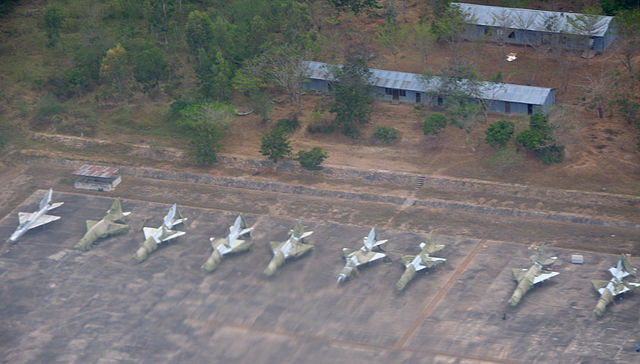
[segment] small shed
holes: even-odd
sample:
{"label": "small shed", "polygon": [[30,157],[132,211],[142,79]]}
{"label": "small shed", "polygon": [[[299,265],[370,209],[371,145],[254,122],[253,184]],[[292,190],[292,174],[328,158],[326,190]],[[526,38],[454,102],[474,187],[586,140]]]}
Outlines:
{"label": "small shed", "polygon": [[115,167],[102,166],[85,164],[78,168],[72,174],[77,177],[74,183],[74,187],[78,189],[83,189],[103,191],[112,191],[121,181],[121,177],[118,175],[119,169]]}
{"label": "small shed", "polygon": [[466,16],[467,27],[464,34],[469,38],[478,38],[489,39],[509,43],[536,45],[555,44],[567,49],[590,50],[602,52],[613,42],[616,36],[616,26],[614,17],[574,13],[480,5],[455,2],[451,4],[458,7]]}

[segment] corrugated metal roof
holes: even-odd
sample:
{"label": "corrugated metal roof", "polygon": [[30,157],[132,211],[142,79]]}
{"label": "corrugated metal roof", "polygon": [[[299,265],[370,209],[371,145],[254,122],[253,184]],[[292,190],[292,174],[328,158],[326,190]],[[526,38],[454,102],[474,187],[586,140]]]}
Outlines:
{"label": "corrugated metal roof", "polygon": [[[575,29],[567,19],[576,19],[576,16],[591,16],[577,13],[557,12],[527,9],[479,5],[453,2],[452,5],[457,5],[465,13],[469,14],[469,23],[478,25],[502,27],[513,29],[521,29],[544,32],[557,33],[562,33],[593,36],[604,36],[613,18],[610,16],[596,16],[598,20],[594,23],[593,30],[588,34],[583,30]],[[546,20],[555,18],[553,26]]]}
{"label": "corrugated metal roof", "polygon": [[120,170],[115,167],[100,166],[94,165],[90,165],[86,164],[83,165],[73,172],[73,175],[89,177],[110,178]]}
{"label": "corrugated metal roof", "polygon": [[[542,105],[545,101],[553,89],[533,86],[501,83],[482,82],[480,89],[481,98],[488,100],[504,101],[538,105]],[[428,82],[423,81],[423,77],[419,74],[375,69],[370,69],[372,75],[371,84],[379,87],[401,89],[412,91],[427,92],[433,92],[438,89],[442,81],[440,77],[431,77]],[[330,65],[320,62],[308,61],[308,77],[313,79],[330,80],[335,79],[329,70]]]}

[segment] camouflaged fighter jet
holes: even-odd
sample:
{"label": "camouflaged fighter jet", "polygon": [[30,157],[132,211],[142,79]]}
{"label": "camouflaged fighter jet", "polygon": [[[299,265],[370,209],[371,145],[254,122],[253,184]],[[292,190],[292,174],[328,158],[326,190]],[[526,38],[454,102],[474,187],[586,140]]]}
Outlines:
{"label": "camouflaged fighter jet", "polygon": [[176,238],[185,234],[183,231],[170,230],[176,225],[184,223],[187,219],[182,217],[175,203],[170,209],[168,213],[164,218],[163,223],[159,228],[144,227],[143,229],[145,240],[142,246],[137,251],[133,258],[139,263],[143,262],[153,251],[155,251],[160,244]]}
{"label": "camouflaged fighter jet", "polygon": [[122,211],[120,199],[115,199],[105,217],[101,221],[86,220],[87,231],[80,241],[75,246],[75,248],[82,251],[89,251],[97,241],[97,240],[106,238],[115,235],[127,232],[130,226],[125,223],[125,217],[131,213]]}
{"label": "camouflaged fighter jet", "polygon": [[432,254],[443,249],[446,245],[436,245],[431,231],[428,240],[419,244],[421,251],[419,255],[403,255],[401,259],[405,267],[405,270],[398,282],[396,284],[397,291],[402,291],[413,278],[417,272],[427,268],[431,268],[446,261],[444,258],[431,257],[430,254]]}
{"label": "camouflaged fighter jet", "polygon": [[273,255],[273,257],[268,266],[263,273],[267,276],[272,276],[276,271],[280,267],[284,264],[286,259],[300,257],[314,249],[313,245],[304,242],[304,238],[309,236],[314,232],[304,232],[304,228],[301,219],[298,219],[294,229],[289,232],[289,238],[283,242],[270,241],[270,245]]}
{"label": "camouflaged fighter jet", "polygon": [[249,250],[253,245],[253,241],[250,234],[253,228],[248,228],[245,219],[241,213],[236,219],[233,225],[229,228],[230,231],[228,236],[224,238],[217,238],[211,237],[210,240],[213,250],[212,254],[202,266],[202,269],[208,272],[212,272],[215,270],[222,260],[224,255],[231,253],[239,253]]}
{"label": "camouflaged fighter jet", "polygon": [[377,234],[376,227],[373,227],[367,236],[363,238],[364,242],[363,246],[358,250],[346,248],[342,249],[344,259],[346,260],[346,265],[338,275],[337,280],[338,284],[342,283],[348,279],[353,273],[358,271],[359,266],[365,265],[386,257],[386,254],[373,251],[373,249],[387,242],[387,240],[377,240]]}
{"label": "camouflaged fighter jet", "polygon": [[52,193],[51,187],[42,199],[39,204],[38,210],[32,213],[19,212],[19,225],[12,235],[10,236],[9,241],[14,243],[25,233],[29,230],[60,219],[59,216],[48,215],[45,213],[64,204],[65,202],[51,203]]}
{"label": "camouflaged fighter jet", "polygon": [[640,283],[627,282],[623,281],[624,278],[630,275],[636,276],[636,269],[631,267],[630,263],[624,255],[621,255],[618,262],[617,267],[610,268],[609,271],[613,276],[609,281],[599,280],[592,280],[592,286],[601,295],[594,311],[597,316],[602,316],[604,313],[608,304],[613,301],[615,296],[634,290],[638,287],[640,287]]}
{"label": "camouflaged fighter jet", "polygon": [[558,272],[546,271],[546,268],[550,266],[555,262],[556,258],[544,258],[544,243],[538,249],[537,254],[530,257],[533,264],[529,269],[513,269],[512,271],[513,279],[518,282],[516,289],[508,302],[512,306],[516,306],[527,292],[530,289],[535,285],[559,274]]}

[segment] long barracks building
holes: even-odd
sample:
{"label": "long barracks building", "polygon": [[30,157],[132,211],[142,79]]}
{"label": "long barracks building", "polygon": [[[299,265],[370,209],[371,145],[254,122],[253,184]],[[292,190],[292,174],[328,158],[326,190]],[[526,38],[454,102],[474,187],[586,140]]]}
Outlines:
{"label": "long barracks building", "polygon": [[[547,112],[555,103],[555,91],[551,88],[502,83],[481,82],[478,94],[469,98],[477,102],[482,101],[490,111],[506,113],[531,114],[537,111]],[[372,86],[372,92],[376,98],[392,101],[399,101],[431,104],[436,105],[442,104],[447,95],[436,94],[443,79],[434,76],[426,79],[420,74],[374,69],[370,69],[372,76],[370,82]],[[304,84],[304,88],[323,92],[329,91],[334,78],[331,72],[331,65],[320,62],[310,61],[306,63],[308,70],[308,79]]]}

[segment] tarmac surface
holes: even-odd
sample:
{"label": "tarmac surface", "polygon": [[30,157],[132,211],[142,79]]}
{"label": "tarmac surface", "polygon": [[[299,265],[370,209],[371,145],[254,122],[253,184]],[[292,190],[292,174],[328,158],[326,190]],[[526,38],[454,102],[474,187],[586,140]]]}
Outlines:
{"label": "tarmac surface", "polygon": [[[360,270],[360,274],[342,286],[336,286],[336,276],[343,266],[341,247],[358,248],[371,228],[305,220],[306,231],[315,231],[307,240],[317,246],[314,253],[284,265],[271,279],[262,274],[272,256],[267,242],[285,240],[295,221],[272,216],[245,214],[248,225],[254,226],[254,249],[246,254],[226,257],[214,273],[206,275],[200,267],[211,253],[208,237],[226,235],[236,212],[199,208],[179,207],[188,222],[182,227],[188,234],[155,250],[144,263],[136,264],[131,257],[143,241],[142,226],[158,227],[171,205],[123,199],[123,209],[129,212],[130,232],[101,241],[85,254],[72,248],[86,231],[85,219],[101,220],[113,199],[80,194],[54,192],[53,202],[64,201],[64,205],[49,213],[63,218],[26,233],[17,244],[0,243],[0,358],[9,363],[44,362],[96,362],[285,363],[292,362],[315,363],[399,363],[430,362],[445,363],[506,362],[632,362],[640,360],[633,347],[640,341],[640,295],[631,293],[611,306],[600,320],[592,313],[599,295],[591,288],[590,279],[610,279],[607,269],[617,263],[615,255],[584,253],[585,265],[569,264],[571,251],[547,247],[548,254],[559,257],[553,269],[561,274],[529,292],[515,309],[506,303],[515,288],[510,269],[530,267],[529,256],[536,252],[521,244],[439,235],[436,242],[447,247],[434,255],[448,259],[446,263],[425,274],[418,274],[401,295],[393,290],[403,271],[400,255],[419,253],[418,244],[426,239],[426,234],[394,230],[379,230],[379,238],[389,240],[385,247],[393,263],[377,262]],[[33,212],[45,191],[38,190],[10,215],[0,221],[0,239],[5,240],[17,226],[17,211]]]}

